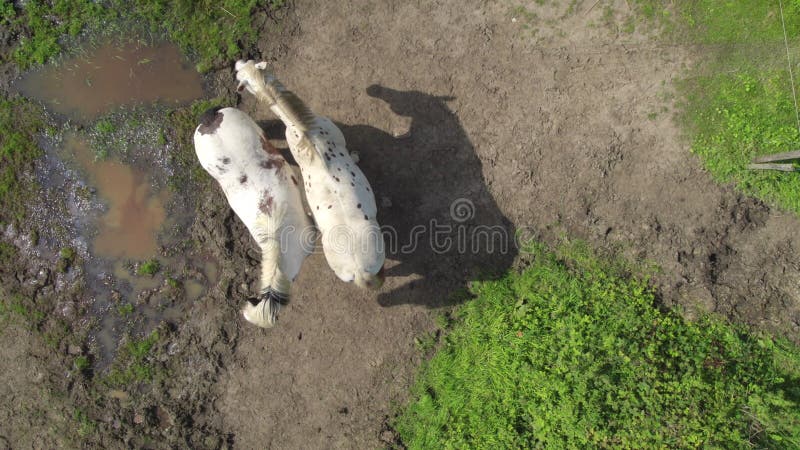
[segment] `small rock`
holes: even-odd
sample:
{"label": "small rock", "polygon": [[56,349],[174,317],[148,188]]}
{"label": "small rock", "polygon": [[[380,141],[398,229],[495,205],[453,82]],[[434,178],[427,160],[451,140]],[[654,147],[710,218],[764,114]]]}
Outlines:
{"label": "small rock", "polygon": [[40,290],[40,294],[45,297],[51,295],[55,293],[55,289],[51,286],[45,286]]}
{"label": "small rock", "polygon": [[150,304],[151,300],[158,290],[158,287],[153,289],[147,289],[140,292],[137,297],[137,304],[141,305],[144,304]]}
{"label": "small rock", "polygon": [[45,268],[41,268],[37,273],[36,277],[33,284],[38,285],[45,285],[47,282],[50,276],[50,272],[49,270]]}
{"label": "small rock", "polygon": [[[113,389],[115,390],[110,390],[107,395],[112,398],[113,398],[117,399],[121,401],[125,401],[129,399],[131,397],[125,391],[119,390]],[[135,417],[134,420],[135,422]]]}
{"label": "small rock", "polygon": [[248,248],[245,253],[248,258],[258,261],[260,260],[260,253],[256,251],[256,250],[252,248]]}
{"label": "small rock", "polygon": [[73,318],[76,312],[74,303],[70,301],[66,301],[62,303],[59,303],[56,307],[57,311],[65,318]]}
{"label": "small rock", "polygon": [[133,421],[136,425],[141,424],[144,422],[144,416],[141,414],[137,413],[134,416]]}
{"label": "small rock", "polygon": [[158,405],[155,410],[155,414],[158,419],[160,428],[165,429],[171,427],[174,423],[168,411]]}
{"label": "small rock", "polygon": [[412,134],[411,130],[412,120],[410,117],[398,117],[395,121],[391,126],[391,133],[395,139],[405,139],[410,138]]}
{"label": "small rock", "polygon": [[391,444],[396,442],[396,440],[395,433],[390,430],[385,430],[380,433],[380,439],[385,443]]}
{"label": "small rock", "polygon": [[80,346],[75,344],[70,344],[68,347],[68,353],[71,355],[78,355],[82,353],[82,350]]}

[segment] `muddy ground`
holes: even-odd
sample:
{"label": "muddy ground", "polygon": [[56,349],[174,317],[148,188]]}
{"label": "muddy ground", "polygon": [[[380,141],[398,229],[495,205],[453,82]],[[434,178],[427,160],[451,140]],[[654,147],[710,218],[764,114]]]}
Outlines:
{"label": "muddy ground", "polygon": [[[800,220],[711,181],[675,124],[672,85],[703,52],[666,44],[644,33],[620,31],[631,13],[624,0],[592,8],[593,1],[563,2],[500,3],[473,1],[397,2],[360,1],[345,5],[315,0],[298,0],[277,14],[277,23],[266,18],[257,49],[278,77],[316,110],[339,122],[351,149],[359,152],[378,199],[380,223],[392,228],[400,245],[389,255],[387,283],[380,293],[364,292],[338,281],[319,253],[307,260],[277,327],[266,331],[247,325],[237,313],[257,275],[258,253],[217,189],[203,191],[191,233],[200,250],[218,258],[223,272],[209,294],[186,307],[185,319],[163,325],[155,356],[166,376],[117,398],[93,393],[90,381],[70,379],[68,348],[47,349],[28,329],[15,325],[3,330],[1,375],[7,382],[0,411],[0,443],[16,448],[45,447],[67,442],[60,431],[76,427],[74,403],[85,409],[95,427],[87,440],[110,447],[282,448],[379,448],[397,443],[386,422],[403,402],[422,356],[414,339],[436,331],[435,317],[464,298],[456,294],[466,283],[514,268],[523,259],[515,247],[461,251],[430,244],[434,225],[455,243],[462,234],[471,240],[484,225],[511,236],[516,232],[555,244],[563,234],[656,270],[653,282],[665,305],[682,305],[687,312],[708,311],[797,340],[800,329],[800,254]],[[53,265],[53,257],[45,255],[3,275],[6,282],[36,278],[37,265]],[[222,69],[208,79],[209,95],[232,95],[233,69]],[[239,106],[262,122],[274,139],[280,130],[267,111],[245,96]]]}

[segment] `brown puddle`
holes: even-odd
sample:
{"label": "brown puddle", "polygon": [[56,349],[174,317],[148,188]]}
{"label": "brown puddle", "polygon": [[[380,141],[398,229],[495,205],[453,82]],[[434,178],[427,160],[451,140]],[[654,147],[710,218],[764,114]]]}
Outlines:
{"label": "brown puddle", "polygon": [[[125,147],[139,165],[133,166],[112,158],[97,160],[87,137],[77,132],[67,132],[54,156],[81,172],[73,194],[78,200],[76,204],[87,204],[76,214],[90,214],[89,221],[78,220],[78,224],[93,223],[82,230],[91,256],[85,262],[87,293],[92,295],[92,313],[99,321],[89,339],[91,345],[96,345],[97,368],[107,367],[112,361],[121,336],[148,333],[163,321],[178,322],[193,302],[199,299],[217,282],[219,268],[213,259],[191,255],[160,256],[159,238],[167,247],[173,239],[165,230],[187,220],[192,213],[172,204],[168,213],[167,204],[172,200],[169,189],[153,190],[153,181],[163,186],[164,171],[163,144],[135,138],[142,145],[137,148]],[[136,43],[117,45],[107,42],[59,64],[29,73],[14,86],[24,96],[40,100],[49,111],[64,115],[88,125],[103,115],[126,106],[159,104],[169,106],[185,104],[204,96],[201,77],[173,44],[146,46]],[[141,276],[136,273],[136,264],[156,256],[161,264],[161,270],[153,276]],[[103,205],[102,213],[95,217],[90,211]],[[146,127],[133,131],[148,136]],[[88,196],[80,189],[88,189],[97,196]],[[64,182],[56,180],[54,187]],[[69,179],[73,174],[64,172]]]}
{"label": "brown puddle", "polygon": [[64,151],[75,158],[79,165],[88,175],[90,184],[96,187],[99,195],[109,209],[100,219],[97,234],[93,241],[93,255],[109,258],[125,258],[141,260],[155,256],[158,252],[156,236],[166,217],[165,205],[170,193],[165,189],[158,193],[152,193],[148,178],[144,173],[129,166],[113,160],[94,161],[94,155],[87,142],[76,135],[70,135],[65,138]]}
{"label": "brown puddle", "polygon": [[116,45],[107,43],[82,55],[29,74],[19,82],[17,87],[24,96],[37,99],[45,103],[48,108],[58,113],[90,121],[118,106],[146,103],[182,104],[203,96],[201,77],[186,60],[174,44],[146,46],[135,43]]}
{"label": "brown puddle", "polygon": [[[114,358],[114,353],[121,335],[127,330],[145,334],[165,321],[176,323],[185,317],[185,312],[191,308],[191,304],[204,296],[219,281],[217,261],[208,256],[195,255],[191,260],[179,257],[167,257],[159,258],[164,269],[154,276],[142,276],[137,274],[129,264],[121,260],[107,262],[111,266],[109,273],[113,280],[110,284],[118,296],[117,300],[112,299],[107,284],[102,283],[93,285],[97,293],[99,324],[93,335],[93,341],[98,345],[95,354],[97,358],[96,367],[101,368],[107,367]],[[136,314],[129,316],[119,313],[127,305],[135,305]],[[176,276],[178,280],[174,288],[170,289],[168,279]],[[174,298],[175,289],[181,293],[178,299]]]}

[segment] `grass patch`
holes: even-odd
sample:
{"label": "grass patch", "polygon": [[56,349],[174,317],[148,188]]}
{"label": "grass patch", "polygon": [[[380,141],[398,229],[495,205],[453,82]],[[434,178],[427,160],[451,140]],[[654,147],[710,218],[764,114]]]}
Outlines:
{"label": "grass patch", "polygon": [[65,247],[60,250],[59,254],[60,258],[70,260],[74,259],[76,255],[76,251],[71,247]]}
{"label": "grass patch", "polygon": [[38,187],[34,181],[26,178],[28,174],[32,173],[34,161],[41,155],[41,151],[36,144],[35,135],[45,130],[41,110],[30,103],[20,98],[7,98],[0,95],[0,222],[20,223],[25,215],[27,201],[38,191]]}
{"label": "grass patch", "polygon": [[[669,8],[664,0],[637,0],[636,5],[640,13],[665,25],[667,39],[683,44],[699,45],[702,52],[700,63],[678,87],[684,99],[680,104],[681,118],[691,139],[691,151],[701,157],[706,168],[717,181],[724,183],[732,182],[742,191],[793,212],[800,213],[800,177],[794,173],[780,173],[772,171],[752,171],[745,168],[755,156],[797,150],[800,146],[800,134],[798,130],[778,1],[756,0],[744,2],[705,0],[678,3],[674,8]],[[783,0],[791,62],[797,75],[800,62],[800,0]]]}
{"label": "grass patch", "polygon": [[532,264],[524,272],[496,281],[476,283],[473,288],[475,298],[457,309],[454,324],[434,357],[424,366],[413,389],[413,399],[394,424],[408,448],[750,448],[799,448],[800,437],[800,351],[786,343],[750,333],[710,317],[689,323],[675,312],[656,309],[654,295],[645,282],[622,277],[595,260],[565,261],[539,248]]}
{"label": "grass patch", "polygon": [[125,303],[117,308],[118,314],[123,317],[127,317],[133,313],[135,309],[133,305],[129,303]]}
{"label": "grass patch", "polygon": [[154,258],[140,264],[137,270],[137,274],[140,276],[153,276],[161,270],[161,265],[159,261]]}
{"label": "grass patch", "polygon": [[60,250],[59,255],[59,259],[56,268],[58,271],[63,273],[68,271],[70,267],[72,267],[75,261],[77,254],[73,247],[65,247]]}
{"label": "grass patch", "polygon": [[114,123],[109,119],[101,119],[96,122],[94,127],[95,131],[99,134],[105,135],[106,134],[110,134],[116,131],[116,127]]}
{"label": "grass patch", "polygon": [[155,148],[165,145],[166,141],[162,142],[165,112],[161,109],[149,109],[143,105],[123,108],[118,108],[104,115],[95,121],[88,134],[91,147],[96,160],[102,160],[111,155],[125,159],[129,159],[134,154],[139,154],[142,148]]}
{"label": "grass patch", "polygon": [[198,70],[202,72],[240,55],[255,43],[256,29],[253,22],[258,11],[267,11],[281,7],[285,3],[281,0],[180,0],[176,1],[160,0],[106,0],[97,2],[92,0],[32,0],[15,7],[14,2],[0,6],[0,27],[12,30],[24,36],[17,44],[11,57],[23,69],[35,64],[42,64],[62,51],[63,36],[78,36],[82,31],[98,32],[113,24],[128,23],[149,33],[164,36],[195,56]]}
{"label": "grass patch", "polygon": [[86,356],[79,356],[74,359],[74,367],[80,372],[81,372],[85,371],[91,367],[90,359]]}
{"label": "grass patch", "polygon": [[30,300],[17,293],[8,294],[4,291],[0,290],[0,319],[5,320],[13,320],[32,329],[36,329],[41,326],[46,318],[46,314],[35,307]]}
{"label": "grass patch", "polygon": [[42,331],[42,337],[43,341],[49,348],[58,349],[62,341],[66,339],[72,339],[78,341],[82,340],[82,336],[72,330],[69,324],[63,318],[57,318],[53,323],[48,326],[46,325]]}
{"label": "grass patch", "polygon": [[129,341],[125,346],[120,348],[115,361],[114,366],[102,380],[108,387],[130,387],[130,383],[147,382],[152,381],[156,372],[155,362],[151,359],[151,354],[156,344],[160,338],[158,331],[154,331],[142,339]]}
{"label": "grass patch", "polygon": [[17,247],[12,244],[5,242],[0,241],[0,264],[5,265],[12,263],[16,260],[18,253]]}
{"label": "grass patch", "polygon": [[84,438],[88,437],[94,434],[97,428],[97,424],[83,411],[79,409],[74,410],[73,418],[77,425],[77,432],[80,438]]}
{"label": "grass patch", "polygon": [[166,281],[168,285],[171,289],[180,289],[182,285],[181,286],[181,282],[177,279],[173,277],[168,277]]}

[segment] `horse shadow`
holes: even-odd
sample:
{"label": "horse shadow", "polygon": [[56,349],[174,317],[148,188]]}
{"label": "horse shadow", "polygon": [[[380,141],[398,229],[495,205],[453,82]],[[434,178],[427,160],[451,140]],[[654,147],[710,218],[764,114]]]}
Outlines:
{"label": "horse shadow", "polygon": [[[432,308],[455,304],[464,300],[463,289],[471,281],[496,279],[511,267],[517,253],[514,225],[501,213],[482,176],[482,164],[458,118],[446,104],[454,98],[436,96],[417,91],[400,91],[373,84],[367,90],[367,94],[386,103],[395,114],[410,119],[409,131],[398,137],[369,125],[337,124],[344,134],[348,149],[359,153],[361,160],[358,164],[371,183],[378,206],[378,220],[381,226],[386,247],[386,270],[387,282],[377,297],[382,307],[417,303]],[[262,123],[270,137],[282,135],[279,122]]]}

